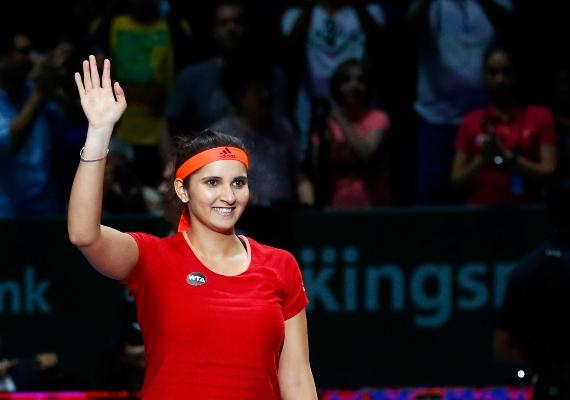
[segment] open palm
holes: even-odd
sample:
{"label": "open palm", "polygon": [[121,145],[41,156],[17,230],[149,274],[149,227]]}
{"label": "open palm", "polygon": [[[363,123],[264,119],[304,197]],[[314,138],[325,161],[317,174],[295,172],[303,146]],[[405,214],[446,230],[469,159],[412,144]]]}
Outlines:
{"label": "open palm", "polygon": [[75,73],[75,78],[83,109],[91,127],[98,127],[113,126],[119,119],[126,108],[126,101],[124,92],[117,82],[112,86],[110,75],[110,61],[105,58],[102,76],[100,80],[95,58],[92,54],[88,60],[83,61],[83,80],[80,73]]}

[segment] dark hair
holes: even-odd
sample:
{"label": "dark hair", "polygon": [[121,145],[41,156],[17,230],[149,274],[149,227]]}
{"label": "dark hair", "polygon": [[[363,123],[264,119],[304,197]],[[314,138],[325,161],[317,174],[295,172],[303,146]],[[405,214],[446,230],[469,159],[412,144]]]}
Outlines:
{"label": "dark hair", "polygon": [[[238,138],[208,128],[193,136],[179,136],[175,139],[174,166],[173,175],[169,181],[173,182],[177,169],[187,160],[191,157],[203,151],[213,148],[226,146],[239,148],[247,152],[243,142]],[[168,195],[169,202],[178,202],[181,209],[184,206],[176,194],[171,183]],[[184,186],[188,186],[190,176],[185,178],[183,182]]]}
{"label": "dark hair", "polygon": [[[228,146],[231,147],[236,147],[246,151],[244,144],[240,139],[208,128],[204,130],[195,136],[181,136],[176,139],[176,148],[174,161],[175,171],[189,158],[201,152],[212,148]],[[186,178],[184,183],[187,184],[189,178]]]}
{"label": "dark hair", "polygon": [[371,77],[369,69],[367,65],[363,62],[359,60],[355,59],[349,59],[338,66],[330,80],[330,88],[333,99],[340,105],[342,98],[340,91],[341,85],[345,82],[348,76],[348,69],[355,66],[362,68],[363,74],[364,83],[368,90],[370,95]]}
{"label": "dark hair", "polygon": [[270,65],[261,61],[257,62],[250,59],[250,62],[241,62],[231,63],[225,66],[222,70],[220,80],[220,86],[234,107],[239,106],[239,102],[246,93],[249,87],[258,82],[263,82],[271,87],[273,80],[273,72]]}

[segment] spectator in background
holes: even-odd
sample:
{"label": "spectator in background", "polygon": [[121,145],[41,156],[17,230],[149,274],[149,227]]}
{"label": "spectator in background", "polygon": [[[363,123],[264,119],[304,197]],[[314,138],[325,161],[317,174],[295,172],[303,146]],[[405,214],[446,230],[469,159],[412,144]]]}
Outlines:
{"label": "spectator in background", "polygon": [[166,130],[166,120],[164,116],[164,108],[165,100],[173,79],[174,71],[173,46],[170,27],[166,20],[160,17],[158,6],[154,0],[129,0],[127,13],[114,16],[109,24],[101,23],[99,30],[105,30],[99,36],[105,53],[113,59],[115,77],[124,85],[125,92],[129,98],[129,106],[116,130],[116,137],[132,145],[134,152],[134,162],[135,174],[147,185],[155,187],[160,181],[162,159],[159,149],[160,134]]}
{"label": "spectator in background", "polygon": [[29,356],[9,354],[1,336],[0,339],[0,393],[4,392],[29,391],[47,391],[70,390],[78,389],[80,383],[73,374],[68,366],[64,369],[59,354],[52,352],[42,352]]}
{"label": "spectator in background", "polygon": [[135,173],[132,159],[123,151],[119,151],[110,149],[105,167],[104,183],[103,212],[112,214],[121,213],[147,213],[149,209],[145,201],[143,185]]}
{"label": "spectator in background", "polygon": [[312,193],[309,183],[299,169],[299,163],[296,158],[296,134],[290,123],[285,118],[272,115],[272,107],[275,96],[273,92],[274,78],[271,67],[261,62],[247,64],[242,63],[227,65],[222,72],[221,85],[235,109],[235,113],[222,119],[213,125],[214,129],[238,138],[244,142],[253,166],[248,173],[248,183],[250,187],[250,204],[262,205],[266,206],[277,203],[293,203],[299,199],[305,203],[312,203]]}
{"label": "spectator in background", "polygon": [[[246,59],[250,57],[252,51],[262,52],[262,49],[250,49],[250,43],[251,27],[249,21],[249,17],[244,3],[238,0],[222,0],[217,2],[214,8],[213,34],[217,49],[217,55],[183,70],[177,78],[166,105],[166,112],[171,137],[183,134],[191,135],[204,129],[232,112],[232,105],[220,85],[221,70],[225,65],[233,63],[239,59]],[[276,93],[275,112],[282,115],[286,114],[285,97],[285,82],[283,73],[274,67],[274,74],[276,75],[274,91]]]}
{"label": "spectator in background", "polygon": [[160,207],[163,218],[173,230],[177,227],[181,210],[175,200],[175,194],[171,184],[169,184],[173,181],[174,171],[174,162],[172,158],[166,162],[162,174],[162,180],[157,188],[157,192],[160,197]]}
{"label": "spectator in background", "polygon": [[547,203],[554,225],[558,230],[546,244],[539,247],[517,264],[510,274],[500,314],[500,325],[495,335],[494,346],[495,354],[504,360],[528,362],[536,374],[533,399],[570,400],[570,320],[568,316],[570,312],[570,183],[558,184],[547,198]]}
{"label": "spectator in background", "polygon": [[457,134],[456,151],[453,163],[452,180],[456,186],[465,190],[468,204],[517,204],[539,200],[541,184],[555,171],[557,157],[556,144],[556,135],[553,117],[549,109],[520,103],[515,93],[515,74],[512,56],[509,52],[501,48],[491,48],[484,57],[484,82],[489,98],[490,104],[474,111],[465,116]]}
{"label": "spectator in background", "polygon": [[[385,112],[370,106],[371,95],[370,86],[370,76],[363,63],[357,60],[349,60],[340,65],[331,79],[331,92],[337,106],[333,108],[328,119],[327,130],[321,141],[314,131],[312,142],[320,144],[319,156],[325,158],[323,165],[327,172],[320,175],[325,182],[315,182],[316,185],[327,185],[328,189],[320,189],[319,193],[325,193],[324,206],[339,209],[378,207],[391,205],[389,162],[386,150],[386,137],[390,124],[389,118]],[[312,165],[320,164],[313,160]]]}
{"label": "spectator in background", "polygon": [[410,7],[407,19],[408,30],[417,43],[418,70],[416,99],[414,107],[419,117],[417,132],[416,177],[416,204],[447,204],[453,201],[451,184],[449,179],[454,151],[455,136],[462,117],[469,112],[485,103],[485,95],[481,83],[483,71],[482,61],[484,53],[494,41],[505,38],[511,30],[510,0],[418,0]]}
{"label": "spectator in background", "polygon": [[383,34],[383,26],[386,22],[383,8],[377,4],[367,4],[342,0],[322,0],[318,1],[307,1],[303,7],[297,7],[286,10],[282,18],[282,29],[289,58],[298,69],[292,72],[298,85],[295,96],[296,107],[294,115],[300,130],[300,151],[303,155],[308,144],[311,110],[315,97],[323,97],[332,101],[329,82],[334,72],[341,63],[350,59],[364,59],[382,51],[380,40]]}
{"label": "spectator in background", "polygon": [[[58,82],[60,64],[51,55],[41,62],[34,64],[31,57],[32,47],[31,39],[26,34],[17,33],[0,35],[0,217],[28,217],[49,215],[63,211],[63,204],[57,197],[57,192],[52,170],[53,166],[52,157],[53,121],[55,117],[55,104],[48,101],[53,98]],[[28,81],[32,71],[33,82]]]}
{"label": "spectator in background", "polygon": [[85,142],[87,122],[82,111],[80,102],[75,92],[76,88],[74,80],[70,78],[80,64],[79,54],[84,55],[83,49],[69,42],[63,41],[58,44],[53,52],[53,57],[61,61],[57,62],[62,66],[59,70],[59,84],[54,93],[54,97],[60,107],[56,109],[56,117],[53,121],[54,129],[54,139],[55,145],[53,151],[54,173],[60,198],[64,198],[70,190],[74,175],[74,170],[77,164],[77,155]]}
{"label": "spectator in background", "polygon": [[122,319],[119,335],[110,353],[104,363],[102,387],[108,390],[127,390],[134,399],[134,394],[142,389],[146,364],[146,360],[142,334],[137,319],[135,302],[129,293],[128,301],[123,304]]}

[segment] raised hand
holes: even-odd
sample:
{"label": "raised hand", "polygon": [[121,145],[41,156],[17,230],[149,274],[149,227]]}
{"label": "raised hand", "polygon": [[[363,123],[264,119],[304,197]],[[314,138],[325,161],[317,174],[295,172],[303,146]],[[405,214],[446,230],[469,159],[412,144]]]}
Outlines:
{"label": "raised hand", "polygon": [[106,127],[112,127],[119,119],[127,106],[124,92],[117,81],[112,86],[110,74],[110,61],[105,58],[104,63],[103,72],[100,80],[95,58],[92,54],[88,60],[83,61],[83,81],[80,73],[75,73],[75,79],[80,97],[82,107],[91,127],[95,128]]}

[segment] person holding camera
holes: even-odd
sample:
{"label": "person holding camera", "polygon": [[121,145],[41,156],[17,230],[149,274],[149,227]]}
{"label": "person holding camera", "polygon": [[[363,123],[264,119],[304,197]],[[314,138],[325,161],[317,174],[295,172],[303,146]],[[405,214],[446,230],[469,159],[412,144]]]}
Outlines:
{"label": "person holding camera", "polygon": [[56,118],[55,105],[49,101],[55,98],[56,90],[61,77],[59,71],[65,59],[65,52],[55,51],[44,58],[34,57],[31,38],[25,34],[16,32],[1,37],[0,42],[0,217],[9,218],[32,216],[43,216],[62,212],[64,203],[58,200],[52,169],[51,141],[54,130],[53,124]]}
{"label": "person holding camera", "polygon": [[487,51],[484,58],[484,81],[489,99],[489,104],[466,115],[458,129],[451,179],[455,187],[464,191],[467,204],[474,205],[509,204],[522,204],[539,200],[542,183],[554,173],[557,161],[556,142],[557,138],[552,114],[547,108],[520,103],[515,93],[515,77],[512,54],[503,48],[496,47]]}

